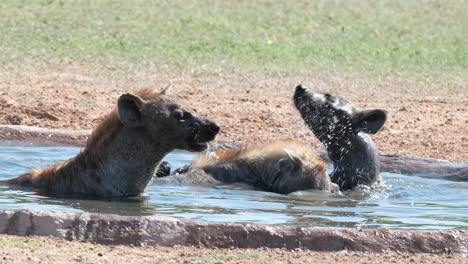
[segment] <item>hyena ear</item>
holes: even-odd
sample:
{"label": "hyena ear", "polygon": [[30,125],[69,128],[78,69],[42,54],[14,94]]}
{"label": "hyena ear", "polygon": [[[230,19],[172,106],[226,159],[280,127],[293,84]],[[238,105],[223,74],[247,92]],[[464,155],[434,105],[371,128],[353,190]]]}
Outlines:
{"label": "hyena ear", "polygon": [[378,132],[382,127],[387,119],[387,115],[385,111],[378,109],[373,110],[364,110],[357,113],[353,119],[353,126],[357,131],[361,131],[367,133],[374,134]]}
{"label": "hyena ear", "polygon": [[141,113],[141,109],[144,103],[142,99],[138,96],[131,94],[124,94],[119,97],[118,102],[118,110],[119,118],[123,124],[127,127],[139,127],[143,125],[143,122]]}
{"label": "hyena ear", "polygon": [[169,95],[171,91],[172,85],[173,84],[170,84],[168,85],[160,91],[160,94],[163,95]]}
{"label": "hyena ear", "polygon": [[303,166],[303,164],[301,160],[292,150],[288,149],[284,149],[284,150],[288,156],[287,158],[280,159],[278,162],[278,166],[280,171],[284,173],[289,172],[301,170]]}

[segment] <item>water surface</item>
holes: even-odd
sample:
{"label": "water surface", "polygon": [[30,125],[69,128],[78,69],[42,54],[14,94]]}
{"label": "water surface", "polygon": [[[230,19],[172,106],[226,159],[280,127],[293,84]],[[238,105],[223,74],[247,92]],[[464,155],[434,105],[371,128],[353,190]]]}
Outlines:
{"label": "water surface", "polygon": [[[0,209],[47,209],[68,211],[110,213],[124,215],[163,215],[181,218],[198,219],[211,222],[230,222],[268,224],[278,224],[309,227],[345,227],[411,229],[468,229],[468,183],[421,178],[383,172],[384,185],[372,190],[347,192],[341,195],[317,191],[302,191],[287,195],[283,195],[255,190],[243,185],[224,185],[213,187],[158,185],[149,185],[147,196],[115,200],[111,201],[51,198],[28,189],[16,189],[0,185]],[[5,142],[0,142],[0,180],[12,178],[33,168],[50,166],[74,156],[79,152],[80,148],[59,146],[37,147]],[[192,160],[194,154],[185,152],[175,152],[168,155],[165,160],[171,163],[174,168],[181,167]]]}

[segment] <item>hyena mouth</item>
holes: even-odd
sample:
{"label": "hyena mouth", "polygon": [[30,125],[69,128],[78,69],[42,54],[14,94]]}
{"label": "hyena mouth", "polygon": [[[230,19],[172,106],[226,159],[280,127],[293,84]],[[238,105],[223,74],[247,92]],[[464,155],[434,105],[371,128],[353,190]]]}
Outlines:
{"label": "hyena mouth", "polygon": [[199,131],[195,131],[187,140],[187,142],[191,150],[197,152],[203,151],[207,149],[208,147],[208,143],[213,140],[214,140],[217,134],[217,132],[213,132],[201,134],[200,133]]}
{"label": "hyena mouth", "polygon": [[206,150],[208,147],[208,142],[210,141],[197,142],[191,141],[193,142],[189,142],[190,149],[197,152]]}

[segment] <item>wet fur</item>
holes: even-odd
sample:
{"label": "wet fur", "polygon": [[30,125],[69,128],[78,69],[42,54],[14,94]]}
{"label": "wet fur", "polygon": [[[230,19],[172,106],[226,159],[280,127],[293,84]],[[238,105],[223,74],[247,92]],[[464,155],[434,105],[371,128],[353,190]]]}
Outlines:
{"label": "wet fur", "polygon": [[[335,168],[329,177],[326,173],[326,165],[314,151],[305,144],[291,141],[275,142],[262,146],[253,146],[226,152],[217,153],[212,157],[203,157],[195,161],[191,166],[187,174],[169,177],[158,182],[162,183],[193,184],[208,183],[213,184],[242,182],[262,190],[286,194],[298,190],[313,189],[333,191],[352,189],[361,184],[370,185],[377,181],[379,177],[380,167],[377,148],[367,133],[377,133],[386,121],[386,112],[380,109],[370,110],[361,110],[343,98],[327,94],[317,93],[298,85],[293,98],[295,105],[306,123],[316,136],[326,146],[328,155]],[[281,170],[278,165],[287,159],[300,162],[288,162],[291,166]],[[301,177],[295,177],[300,174],[294,163],[304,164],[301,168],[303,172]]]}
{"label": "wet fur", "polygon": [[[109,197],[118,196],[134,196],[143,193],[155,174],[159,164],[164,156],[176,148],[185,149],[192,151],[198,151],[185,143],[188,132],[172,139],[165,135],[170,129],[177,130],[176,122],[171,120],[172,116],[167,116],[168,108],[176,106],[183,109],[175,100],[162,94],[155,93],[151,90],[147,89],[138,92],[133,95],[127,94],[120,98],[136,98],[145,102],[145,107],[142,106],[139,115],[146,118],[146,124],[128,126],[123,122],[118,109],[116,109],[106,116],[93,132],[82,151],[77,156],[50,168],[33,170],[18,177],[4,182],[8,184],[34,187],[45,190],[51,193],[82,193],[93,196]],[[152,128],[152,123],[164,118],[156,117],[163,114],[167,120],[167,128]],[[193,115],[195,121],[205,126],[216,124],[204,118]],[[206,139],[211,141],[217,133],[212,132]]]}
{"label": "wet fur", "polygon": [[377,133],[382,127],[386,121],[387,116],[385,111],[380,109],[364,110],[358,108],[343,98],[336,96],[315,92],[301,85],[297,85],[293,99],[296,107],[307,125],[318,139],[323,143],[327,150],[327,153],[334,166],[334,169],[330,176],[332,181],[338,185],[342,191],[352,189],[359,185],[370,185],[379,180],[380,166],[377,148],[368,133],[373,134]]}
{"label": "wet fur", "polygon": [[241,164],[245,162],[257,162],[261,160],[267,160],[271,158],[278,159],[286,157],[285,149],[293,150],[302,160],[314,163],[319,167],[326,170],[327,164],[321,160],[320,156],[315,152],[306,144],[295,141],[276,141],[264,145],[246,146],[238,149],[220,152],[214,155],[202,156],[195,161],[192,165],[195,168],[203,168],[228,164]]}
{"label": "wet fur", "polygon": [[[160,181],[161,183],[194,184],[206,183],[210,184],[225,183],[244,183],[262,190],[285,194],[300,190],[313,189],[332,191],[338,191],[337,186],[331,182],[326,172],[327,164],[320,158],[319,154],[315,152],[308,146],[300,142],[290,141],[277,141],[265,145],[257,146],[251,146],[233,150],[216,153],[212,155],[200,157],[191,165],[191,169],[186,175],[172,176]],[[283,170],[280,166],[286,166]]]}

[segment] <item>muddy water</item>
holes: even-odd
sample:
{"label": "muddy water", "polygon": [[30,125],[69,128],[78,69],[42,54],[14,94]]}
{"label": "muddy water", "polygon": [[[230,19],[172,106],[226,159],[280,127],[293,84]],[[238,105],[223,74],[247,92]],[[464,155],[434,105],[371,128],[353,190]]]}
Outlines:
{"label": "muddy water", "polygon": [[[142,197],[108,200],[88,200],[72,198],[51,198],[30,189],[15,189],[0,185],[0,209],[43,209],[108,213],[124,215],[163,215],[182,218],[190,218],[213,222],[230,222],[268,224],[279,224],[310,227],[345,227],[411,229],[450,229],[455,228],[468,229],[468,183],[462,183],[412,177],[399,174],[381,173],[385,183],[372,189],[348,192],[340,195],[316,191],[304,191],[286,195],[282,195],[254,190],[244,185],[223,185],[214,187],[158,185],[150,185],[146,196]],[[80,148],[59,146],[45,147],[38,147],[5,142],[0,142],[0,180],[8,179],[34,168],[49,166],[74,156],[79,152]],[[189,163],[194,154],[185,152],[173,152],[164,159],[177,168]]]}

